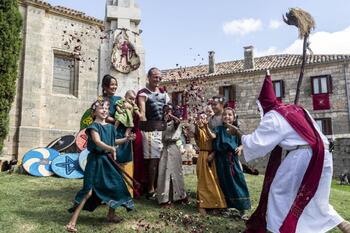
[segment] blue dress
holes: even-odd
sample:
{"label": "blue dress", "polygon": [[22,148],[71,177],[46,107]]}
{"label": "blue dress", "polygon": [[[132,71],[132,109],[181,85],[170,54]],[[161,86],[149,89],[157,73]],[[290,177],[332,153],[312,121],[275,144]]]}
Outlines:
{"label": "blue dress", "polygon": [[95,122],[87,128],[88,143],[87,147],[90,152],[88,156],[84,176],[84,182],[83,187],[77,194],[75,198],[75,206],[69,211],[73,211],[77,206],[88,193],[91,189],[93,191],[93,195],[87,201],[83,208],[84,210],[93,211],[101,204],[105,204],[114,209],[120,206],[124,206],[127,210],[131,210],[134,208],[134,204],[123,178],[123,176],[112,164],[105,151],[94,143],[91,137],[91,130],[95,131],[100,135],[101,141],[110,146],[115,146],[116,131],[114,126],[110,124],[103,125]]}
{"label": "blue dress", "polygon": [[247,210],[251,208],[250,199],[248,189],[243,172],[240,165],[238,156],[235,154],[235,150],[238,146],[238,137],[228,134],[224,126],[219,126],[214,129],[214,131],[216,134],[216,138],[213,142],[213,149],[215,152],[215,160],[217,173],[219,180],[220,186],[224,194],[228,209],[229,208],[235,208],[239,210]]}

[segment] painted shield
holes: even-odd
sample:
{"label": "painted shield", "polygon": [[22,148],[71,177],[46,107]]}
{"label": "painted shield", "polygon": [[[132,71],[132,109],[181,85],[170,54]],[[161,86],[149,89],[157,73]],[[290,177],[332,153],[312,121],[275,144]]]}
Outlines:
{"label": "painted shield", "polygon": [[83,151],[87,146],[87,142],[88,138],[86,134],[86,129],[81,130],[77,135],[76,138],[76,145],[79,151]]}
{"label": "painted shield", "polygon": [[51,147],[56,144],[61,138],[60,136],[59,138],[57,138],[51,142],[45,147],[49,148],[53,148]]}
{"label": "painted shield", "polygon": [[79,163],[80,167],[84,172],[85,170],[85,169],[87,161],[88,154],[91,153],[86,149],[85,149],[80,153],[79,158]]}
{"label": "painted shield", "polygon": [[30,174],[34,176],[42,177],[51,176],[54,174],[52,170],[51,164],[54,159],[59,156],[59,152],[53,149],[49,148],[37,148],[32,150],[31,150],[24,155],[23,160],[23,168]]}
{"label": "painted shield", "polygon": [[75,141],[75,136],[73,135],[66,135],[62,137],[57,141],[57,142],[52,145],[51,144],[51,148],[56,150],[60,152],[61,152],[67,149],[73,145]]}
{"label": "painted shield", "polygon": [[81,119],[80,124],[80,130],[81,130],[86,128],[93,123],[92,113],[90,108],[86,110]]}
{"label": "painted shield", "polygon": [[67,178],[70,179],[78,179],[83,178],[84,174],[79,165],[79,153],[69,153],[65,154],[62,154],[54,159],[52,162],[52,169],[55,174],[61,177]]}

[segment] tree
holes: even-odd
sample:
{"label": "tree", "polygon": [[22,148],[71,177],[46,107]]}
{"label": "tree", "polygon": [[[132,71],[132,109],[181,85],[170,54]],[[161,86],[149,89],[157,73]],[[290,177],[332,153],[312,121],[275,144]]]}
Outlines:
{"label": "tree", "polygon": [[16,81],[18,73],[18,67],[21,45],[21,38],[22,18],[19,11],[17,0],[1,0],[0,3],[0,153],[3,148],[3,142],[8,133],[9,127],[9,112],[16,93]]}

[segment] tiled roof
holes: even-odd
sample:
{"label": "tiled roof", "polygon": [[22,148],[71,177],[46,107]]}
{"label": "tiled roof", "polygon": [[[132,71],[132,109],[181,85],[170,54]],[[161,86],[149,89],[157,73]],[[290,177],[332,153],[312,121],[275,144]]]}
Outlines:
{"label": "tiled roof", "polygon": [[[162,71],[164,75],[163,80],[165,82],[169,82],[177,80],[217,76],[222,75],[228,74],[243,73],[260,71],[291,67],[300,66],[302,61],[301,55],[285,54],[280,55],[273,55],[261,57],[254,58],[255,65],[255,69],[244,69],[244,60],[238,60],[226,62],[218,63],[215,64],[216,68],[216,72],[208,74],[208,65],[192,66],[192,67],[169,69]],[[350,61],[350,55],[308,55],[307,57],[306,64],[318,64],[334,62],[345,61]]]}
{"label": "tiled roof", "polygon": [[75,17],[85,20],[87,20],[100,25],[101,26],[103,25],[103,21],[99,19],[89,16],[85,15],[85,13],[83,12],[68,8],[61,6],[53,6],[50,4],[44,1],[36,0],[21,0],[19,1],[23,4],[31,4],[43,7],[43,8],[51,10],[58,13],[64,14]]}

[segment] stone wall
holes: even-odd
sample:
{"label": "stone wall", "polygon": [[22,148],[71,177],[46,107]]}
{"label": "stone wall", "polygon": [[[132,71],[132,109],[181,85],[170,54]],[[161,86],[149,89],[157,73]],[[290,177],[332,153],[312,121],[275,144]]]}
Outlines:
{"label": "stone wall", "polygon": [[344,172],[350,172],[350,137],[343,137],[341,138],[337,138],[335,141],[333,155],[334,171],[333,173],[335,177],[337,177]]}
{"label": "stone wall", "polygon": [[[19,7],[24,19],[23,32],[23,46],[22,57],[17,88],[16,100],[13,104],[11,112],[10,132],[5,144],[4,156],[22,157],[24,153],[33,148],[46,145],[55,138],[78,131],[81,116],[97,96],[99,53],[101,24],[87,21],[52,13],[38,6],[29,4]],[[69,36],[79,37],[81,48],[81,59],[78,63],[78,96],[57,94],[52,92],[54,51],[72,53],[78,42]]]}

